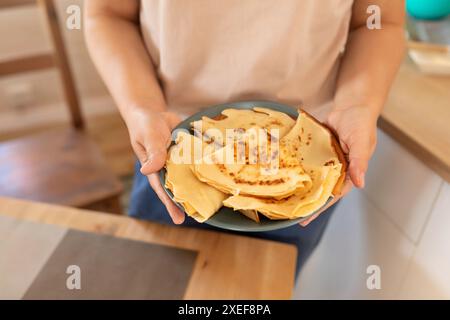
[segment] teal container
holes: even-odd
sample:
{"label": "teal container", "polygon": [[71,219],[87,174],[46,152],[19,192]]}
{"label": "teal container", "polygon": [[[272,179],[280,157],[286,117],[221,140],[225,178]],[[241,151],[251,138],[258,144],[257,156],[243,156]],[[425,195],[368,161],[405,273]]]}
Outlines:
{"label": "teal container", "polygon": [[450,0],[407,0],[407,10],[410,15],[418,19],[432,20],[436,20],[444,18],[450,14]]}

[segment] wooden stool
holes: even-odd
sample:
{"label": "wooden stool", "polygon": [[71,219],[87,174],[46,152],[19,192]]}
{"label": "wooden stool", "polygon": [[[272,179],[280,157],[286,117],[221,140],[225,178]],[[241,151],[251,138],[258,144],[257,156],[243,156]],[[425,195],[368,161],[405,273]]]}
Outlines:
{"label": "wooden stool", "polygon": [[111,173],[98,149],[84,133],[71,129],[64,130],[54,130],[0,144],[0,195],[31,200],[41,202],[53,203],[83,208],[102,210],[109,212],[120,212],[119,196],[122,190],[121,184]]}

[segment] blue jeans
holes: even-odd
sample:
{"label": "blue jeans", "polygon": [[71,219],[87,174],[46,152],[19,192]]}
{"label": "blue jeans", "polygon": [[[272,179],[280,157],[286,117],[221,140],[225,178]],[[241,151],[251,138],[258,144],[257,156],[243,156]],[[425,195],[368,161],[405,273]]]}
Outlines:
{"label": "blue jeans", "polygon": [[[333,206],[304,228],[298,225],[296,225],[283,229],[272,231],[253,233],[242,233],[220,229],[206,224],[202,224],[187,216],[183,226],[213,230],[221,232],[231,233],[243,235],[251,237],[271,240],[295,245],[298,249],[296,276],[318,244],[325,230],[332,213],[336,206]],[[130,202],[129,215],[138,219],[148,220],[164,224],[173,224],[171,219],[165,207],[151,188],[146,177],[139,172],[140,166],[137,162],[135,169],[135,175]]]}

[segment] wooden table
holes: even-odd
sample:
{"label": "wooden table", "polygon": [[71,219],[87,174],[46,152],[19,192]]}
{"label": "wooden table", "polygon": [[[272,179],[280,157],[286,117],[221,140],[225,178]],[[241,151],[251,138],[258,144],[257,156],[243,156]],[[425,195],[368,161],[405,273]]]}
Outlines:
{"label": "wooden table", "polygon": [[296,250],[294,246],[246,237],[209,231],[170,226],[165,226],[153,223],[138,221],[125,216],[118,216],[59,206],[31,202],[0,197],[0,215],[16,218],[21,220],[60,226],[87,232],[110,235],[116,237],[170,246],[198,251],[196,262],[184,296],[185,299],[290,299],[292,294],[296,259]]}
{"label": "wooden table", "polygon": [[450,76],[434,76],[421,73],[415,65],[407,58],[401,67],[393,86],[385,108],[379,122],[380,128],[409,150],[428,166],[448,182],[450,182]]}

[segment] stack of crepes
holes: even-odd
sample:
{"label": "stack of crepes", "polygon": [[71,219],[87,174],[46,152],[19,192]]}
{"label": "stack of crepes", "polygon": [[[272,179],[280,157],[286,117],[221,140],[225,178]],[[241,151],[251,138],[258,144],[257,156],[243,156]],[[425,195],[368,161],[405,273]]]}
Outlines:
{"label": "stack of crepes", "polygon": [[[343,183],[347,166],[344,155],[337,141],[330,130],[303,111],[299,111],[299,115],[296,121],[286,114],[265,108],[255,108],[251,110],[228,109],[215,119],[204,117],[192,124],[194,135],[187,132],[178,132],[175,145],[171,147],[166,165],[166,186],[173,194],[173,200],[182,205],[188,215],[200,222],[206,221],[223,206],[229,207],[259,223],[261,214],[272,220],[293,219],[309,216],[325,205],[330,198],[340,193]],[[251,140],[261,136],[261,132],[265,133],[267,144],[261,144],[262,139],[256,144]],[[237,140],[229,139],[230,129],[234,136],[244,137]]]}

